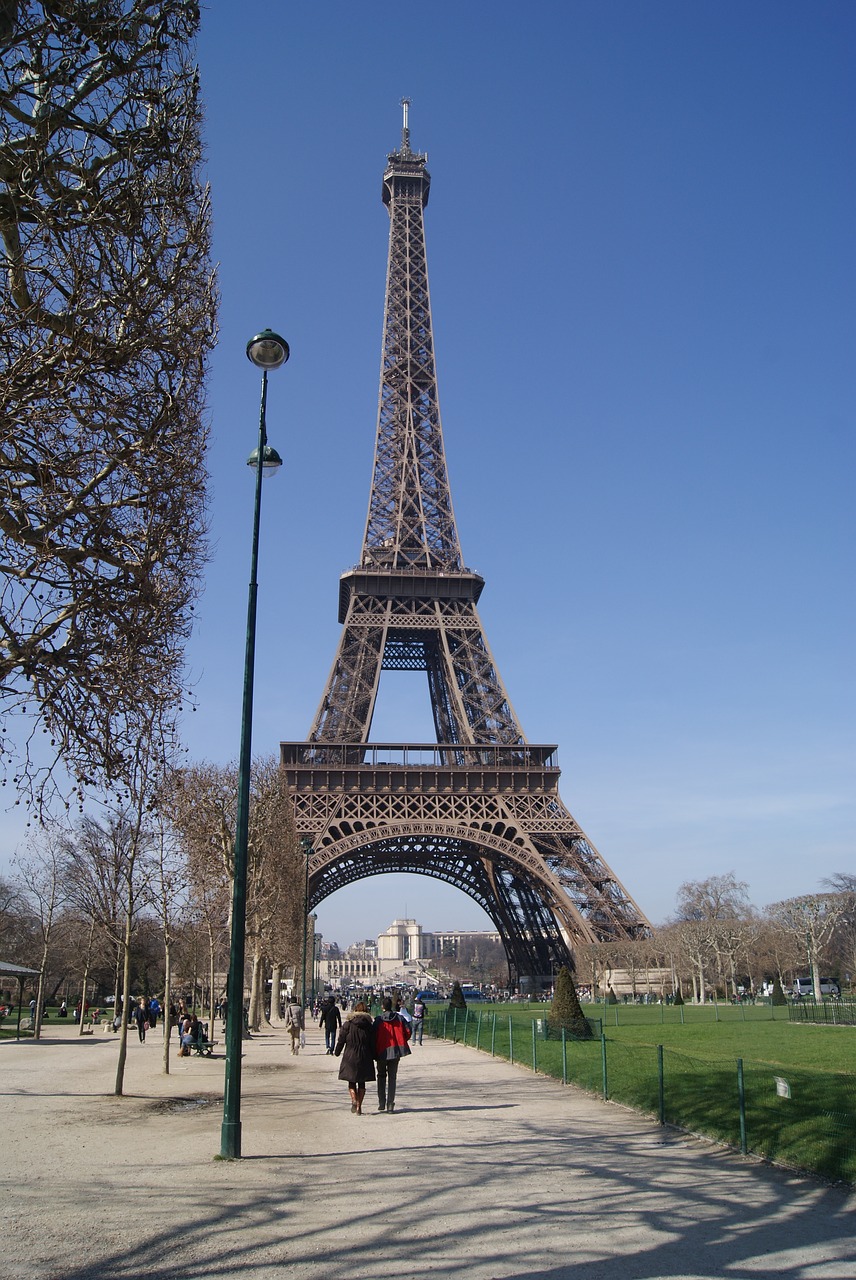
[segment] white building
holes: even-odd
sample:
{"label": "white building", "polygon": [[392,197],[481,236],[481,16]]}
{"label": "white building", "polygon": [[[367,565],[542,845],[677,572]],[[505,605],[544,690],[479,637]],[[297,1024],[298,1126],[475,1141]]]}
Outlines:
{"label": "white building", "polygon": [[363,985],[369,986],[386,981],[408,981],[417,984],[427,980],[427,969],[437,959],[456,953],[462,941],[501,943],[499,932],[450,930],[433,933],[424,932],[422,927],[414,918],[395,919],[390,926],[378,936],[376,944],[370,940],[350,946],[340,955],[321,960],[321,981],[335,988]]}

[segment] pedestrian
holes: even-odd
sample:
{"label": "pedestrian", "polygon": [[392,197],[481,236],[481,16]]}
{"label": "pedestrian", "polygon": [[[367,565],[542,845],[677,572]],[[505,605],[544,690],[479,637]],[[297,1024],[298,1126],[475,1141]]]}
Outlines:
{"label": "pedestrian", "polygon": [[137,1026],[140,1043],[145,1043],[145,1034],[149,1024],[148,1023],[146,1005],[145,999],[140,996],[137,1007],[133,1010],[133,1017]]}
{"label": "pedestrian", "polygon": [[296,996],[292,995],[285,1013],[285,1022],[291,1036],[291,1049],[292,1055],[298,1055],[301,1037],[305,1027],[305,1017],[303,1008]]}
{"label": "pedestrian", "polygon": [[375,1080],[374,1055],[375,1051],[373,1022],[364,1002],[358,1001],[353,1012],[348,1014],[340,1030],[334,1052],[336,1056],[343,1056],[337,1078],[347,1081],[351,1103],[351,1112],[362,1115],[362,1104],[365,1094],[367,1081]]}
{"label": "pedestrian", "polygon": [[382,1003],[382,1012],[374,1021],[375,1055],[377,1068],[378,1112],[394,1113],[398,1064],[401,1057],[409,1055],[410,1026],[393,1010],[391,998],[385,997]]}
{"label": "pedestrian", "polygon": [[411,1024],[411,1015],[406,1006],[403,1000],[400,997],[396,999],[395,1009],[398,1016],[410,1026]]}
{"label": "pedestrian", "polygon": [[157,996],[151,998],[149,1005],[149,1025],[154,1030],[161,1012],[161,1007]]}
{"label": "pedestrian", "polygon": [[424,1019],[426,1010],[425,1002],[418,993],[414,1002],[411,1024],[412,1043],[418,1043],[421,1047],[423,1038]]}
{"label": "pedestrian", "polygon": [[319,1026],[323,1026],[325,1034],[326,1053],[332,1055],[334,1052],[338,1030],[342,1024],[341,1015],[335,999],[329,998],[322,1006],[319,1022]]}

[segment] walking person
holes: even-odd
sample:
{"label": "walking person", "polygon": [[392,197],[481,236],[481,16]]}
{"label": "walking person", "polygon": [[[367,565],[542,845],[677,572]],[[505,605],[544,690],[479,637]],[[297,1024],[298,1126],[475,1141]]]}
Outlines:
{"label": "walking person", "polygon": [[305,1027],[305,1018],[304,1009],[295,996],[291,996],[290,1001],[286,1008],[285,1019],[285,1024],[291,1035],[291,1053],[296,1056],[299,1052],[300,1039]]}
{"label": "walking person", "polygon": [[140,1043],[145,1043],[145,1034],[149,1024],[148,1023],[146,1004],[144,997],[140,997],[137,1005],[134,1009],[132,1015],[137,1027]]}
{"label": "walking person", "polygon": [[426,1009],[425,1002],[418,993],[417,995],[414,1004],[411,1022],[411,1029],[412,1043],[422,1045],[423,1036],[424,1020]]}
{"label": "walking person", "polygon": [[323,1026],[325,1034],[326,1053],[332,1055],[335,1048],[338,1031],[342,1024],[341,1014],[335,1000],[331,998],[322,1005],[319,1022],[319,1026]]}
{"label": "walking person", "polygon": [[375,1080],[375,1069],[374,1058],[375,1050],[373,1022],[364,1002],[360,1000],[341,1026],[334,1052],[335,1056],[343,1056],[337,1078],[347,1081],[351,1103],[351,1112],[361,1115],[367,1082]]}
{"label": "walking person", "polygon": [[385,997],[382,1003],[382,1012],[374,1021],[375,1053],[377,1069],[378,1111],[394,1113],[398,1064],[401,1057],[409,1054],[410,1027],[393,1009],[391,998]]}

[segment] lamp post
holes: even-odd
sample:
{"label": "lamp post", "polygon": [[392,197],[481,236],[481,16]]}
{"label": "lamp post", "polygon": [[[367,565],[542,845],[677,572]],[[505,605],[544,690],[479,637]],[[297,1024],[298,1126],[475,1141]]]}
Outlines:
{"label": "lamp post", "polygon": [[309,917],[311,929],[311,943],[310,988],[309,996],[310,1004],[314,1003],[316,980],[316,933],[317,915],[313,912]]}
{"label": "lamp post", "polygon": [[227,987],[226,1056],[223,1118],[221,1132],[221,1158],[236,1159],[241,1157],[241,1123],[240,1119],[246,907],[248,860],[249,810],[257,589],[257,576],[262,477],[275,472],[283,463],[277,452],[267,444],[266,419],[267,374],[285,364],[290,354],[288,344],[278,335],[267,328],[247,343],[247,356],[262,372],[258,444],[247,464],[255,469],[255,497],[245,657],[233,879],[230,960]]}
{"label": "lamp post", "polygon": [[300,840],[305,854],[305,877],[303,921],[302,974],[301,997],[303,1006],[306,1007],[307,987],[306,981],[308,916],[309,902],[308,898],[309,880],[309,863],[312,850],[312,839],[305,836]]}

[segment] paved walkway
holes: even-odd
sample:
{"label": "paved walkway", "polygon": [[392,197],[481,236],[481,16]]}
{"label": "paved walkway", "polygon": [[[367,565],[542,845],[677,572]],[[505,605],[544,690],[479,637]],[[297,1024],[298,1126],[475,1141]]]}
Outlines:
{"label": "paved walkway", "polygon": [[130,1280],[140,1277],[246,1277],[250,1280],[383,1280],[399,1276],[489,1280],[701,1280],[779,1276],[792,1280],[856,1280],[856,1195],[777,1170],[658,1128],[654,1122],[473,1050],[429,1040],[401,1064],[396,1114],[377,1114],[372,1092],[364,1116],[351,1116],[347,1091],[316,1030],[299,1058],[290,1057],[284,1033],[267,1034],[248,1043],[243,1072],[243,1161],[214,1161],[219,1146],[223,1059],[176,1058],[169,1076],[161,1074],[162,1040],[157,1031],[144,1046],[130,1040],[125,1099],[112,1098],[117,1043],[108,1033],[80,1039],[69,1026],[38,1043],[0,1043],[0,1176],[3,1191],[2,1280]]}

